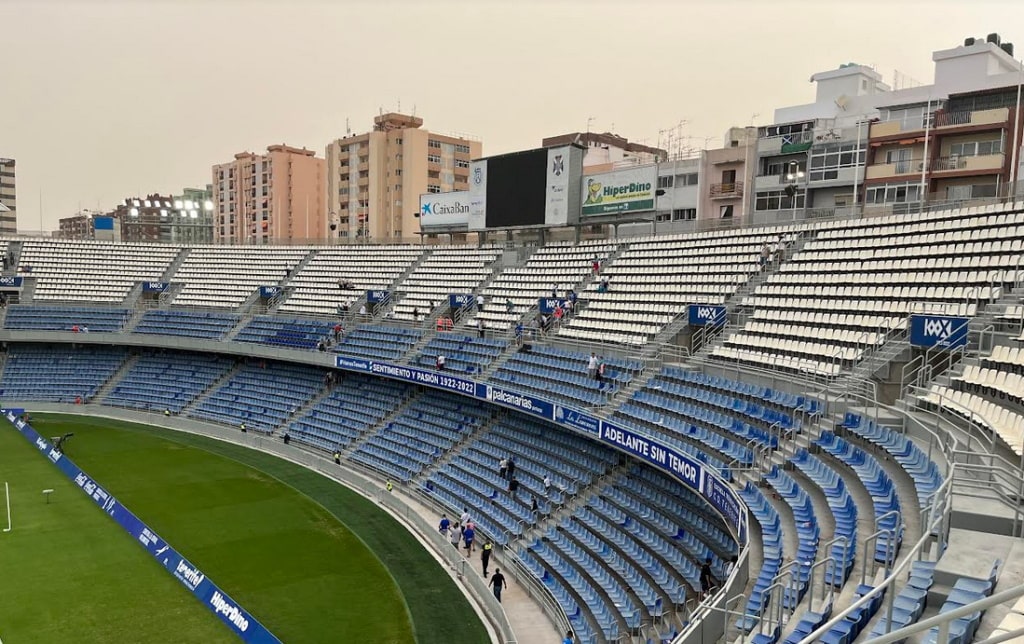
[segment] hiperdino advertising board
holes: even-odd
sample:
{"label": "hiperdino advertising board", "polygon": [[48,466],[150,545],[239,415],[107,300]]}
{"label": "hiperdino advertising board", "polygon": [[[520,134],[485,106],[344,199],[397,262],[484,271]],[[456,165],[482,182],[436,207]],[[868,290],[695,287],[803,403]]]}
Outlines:
{"label": "hiperdino advertising board", "polygon": [[657,165],[650,165],[582,177],[581,214],[585,216],[605,215],[653,210],[655,206],[655,194],[657,182]]}

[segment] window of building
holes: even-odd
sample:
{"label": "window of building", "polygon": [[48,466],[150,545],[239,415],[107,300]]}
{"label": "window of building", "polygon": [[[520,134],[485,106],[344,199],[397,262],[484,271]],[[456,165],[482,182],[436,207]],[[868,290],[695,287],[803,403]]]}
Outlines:
{"label": "window of building", "polygon": [[440,164],[441,162],[441,158],[439,155],[433,154],[428,154],[428,158],[427,156],[428,163]]}
{"label": "window of building", "polygon": [[400,168],[395,170],[395,176],[398,177],[402,176],[402,168],[401,170]]}
{"label": "window of building", "polygon": [[[773,125],[759,127],[758,132],[759,138],[765,138],[806,133],[810,133],[813,128],[813,122],[796,123]],[[794,140],[793,142],[799,142]]]}
{"label": "window of building", "polygon": [[455,163],[455,167],[468,169],[470,166],[470,161],[467,160],[457,159]]}
{"label": "window of building", "polygon": [[900,184],[889,184],[878,186],[869,187],[866,192],[865,200],[867,204],[915,203],[920,201],[920,184],[917,182],[907,182]]}
{"label": "window of building", "polygon": [[688,173],[687,174],[677,175],[676,185],[680,187],[687,186],[696,186],[698,183],[698,173]]}
{"label": "window of building", "polygon": [[786,194],[785,190],[781,190],[758,193],[755,202],[755,209],[759,211],[792,209],[795,208],[803,208],[805,201],[805,191],[798,187],[794,197],[790,197]]}
{"label": "window of building", "polygon": [[432,139],[428,139],[428,147],[430,148],[437,149],[441,149],[442,146],[440,141]]}
{"label": "window of building", "polygon": [[456,144],[454,147],[456,153],[469,154],[470,152],[470,146],[463,144]]}
{"label": "window of building", "polygon": [[670,221],[671,217],[671,213],[667,212],[663,212],[656,215],[656,221],[661,222],[666,221]]}
{"label": "window of building", "polygon": [[674,176],[670,175],[664,176],[659,176],[657,182],[657,189],[663,189],[672,188],[674,183]]}
{"label": "window of building", "polygon": [[696,208],[685,208],[681,209],[672,209],[671,216],[672,221],[683,221],[696,219]]}
{"label": "window of building", "polygon": [[430,184],[427,188],[428,193],[438,194],[441,193],[441,186],[439,185]]}
{"label": "window of building", "polygon": [[395,145],[402,145],[403,141],[403,139],[401,138],[396,138],[395,141]]}
{"label": "window of building", "polygon": [[464,183],[468,181],[468,175],[466,175],[454,174],[454,180],[456,183],[460,182]]}
{"label": "window of building", "polygon": [[981,156],[999,154],[1002,150],[1002,142],[998,139],[993,140],[981,141],[975,141],[956,143],[950,145],[950,156]]}
{"label": "window of building", "polygon": [[811,181],[821,181],[838,179],[838,169],[863,166],[866,159],[866,145],[862,144],[858,150],[857,143],[845,143],[843,144],[830,144],[813,148],[811,153],[809,179]]}
{"label": "window of building", "polygon": [[720,207],[720,219],[730,219],[733,217],[734,207],[733,205],[724,205]]}
{"label": "window of building", "polygon": [[428,178],[431,179],[439,179],[440,177],[440,172],[438,171],[428,171]]}

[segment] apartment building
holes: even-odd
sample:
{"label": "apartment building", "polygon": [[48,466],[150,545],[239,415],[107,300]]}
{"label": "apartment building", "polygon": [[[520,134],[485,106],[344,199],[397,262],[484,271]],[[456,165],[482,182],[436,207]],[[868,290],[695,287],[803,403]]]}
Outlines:
{"label": "apartment building", "polygon": [[121,240],[128,242],[199,243],[209,243],[213,242],[214,216],[214,205],[210,187],[206,189],[185,189],[182,195],[169,195],[151,194],[144,197],[130,197],[125,199],[110,213],[119,223]]}
{"label": "apartment building", "polygon": [[712,219],[742,222],[746,213],[754,167],[754,157],[757,139],[757,130],[752,127],[745,128],[733,127],[726,134],[723,148],[704,150],[701,155],[701,164],[699,182],[699,200],[698,208],[699,218],[703,220]]}
{"label": "apartment building", "polygon": [[327,238],[328,228],[324,198],[325,160],[316,157],[314,151],[282,145],[270,145],[264,155],[248,152],[237,153],[232,161],[212,166],[213,237],[217,243],[255,244],[297,242]]}
{"label": "apartment building", "polygon": [[350,240],[375,240],[413,238],[418,234],[419,194],[469,190],[469,162],[482,156],[482,142],[468,137],[443,135],[423,129],[423,118],[397,113],[385,113],[375,117],[372,131],[332,141],[326,148],[326,204],[332,237]]}
{"label": "apartment building", "polygon": [[667,151],[631,141],[617,134],[590,132],[576,132],[542,139],[541,148],[556,147],[574,144],[586,147],[583,162],[584,174],[590,174],[609,171],[623,167],[647,165],[664,162],[668,159]]}
{"label": "apartment building", "polygon": [[13,234],[17,232],[17,222],[15,160],[7,158],[0,158],[0,207],[0,234]]}
{"label": "apartment building", "polygon": [[849,64],[811,76],[816,86],[816,102],[776,109],[773,124],[758,128],[750,215],[756,224],[811,218],[908,211],[939,202],[991,198],[1006,195],[1019,174],[1013,163],[1021,140],[1019,98],[1024,69],[1013,57],[1013,47],[995,33],[983,38],[966,38],[961,46],[933,52],[934,83],[894,88],[882,82],[880,73],[868,66]]}

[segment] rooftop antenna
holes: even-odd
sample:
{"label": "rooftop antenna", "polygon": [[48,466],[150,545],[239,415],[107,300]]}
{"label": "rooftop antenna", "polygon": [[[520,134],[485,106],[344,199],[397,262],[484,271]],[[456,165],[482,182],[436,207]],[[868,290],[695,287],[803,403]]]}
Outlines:
{"label": "rooftop antenna", "polygon": [[351,131],[349,119],[350,118],[346,117],[346,136],[350,136],[351,135]]}
{"label": "rooftop antenna", "polygon": [[400,113],[401,113],[401,102],[400,97],[397,101],[397,112]]}
{"label": "rooftop antenna", "polygon": [[592,123],[595,119],[595,118],[591,116],[587,118],[587,126],[586,131],[588,135],[591,131],[591,127]]}
{"label": "rooftop antenna", "polygon": [[413,106],[411,115],[414,117],[416,116],[416,105],[414,104]]}

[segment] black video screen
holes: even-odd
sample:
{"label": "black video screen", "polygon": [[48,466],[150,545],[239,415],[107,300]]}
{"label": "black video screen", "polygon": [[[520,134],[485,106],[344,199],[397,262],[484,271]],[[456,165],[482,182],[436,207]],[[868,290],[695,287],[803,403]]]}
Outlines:
{"label": "black video screen", "polygon": [[489,158],[487,164],[486,228],[541,225],[545,224],[547,149],[539,149]]}

